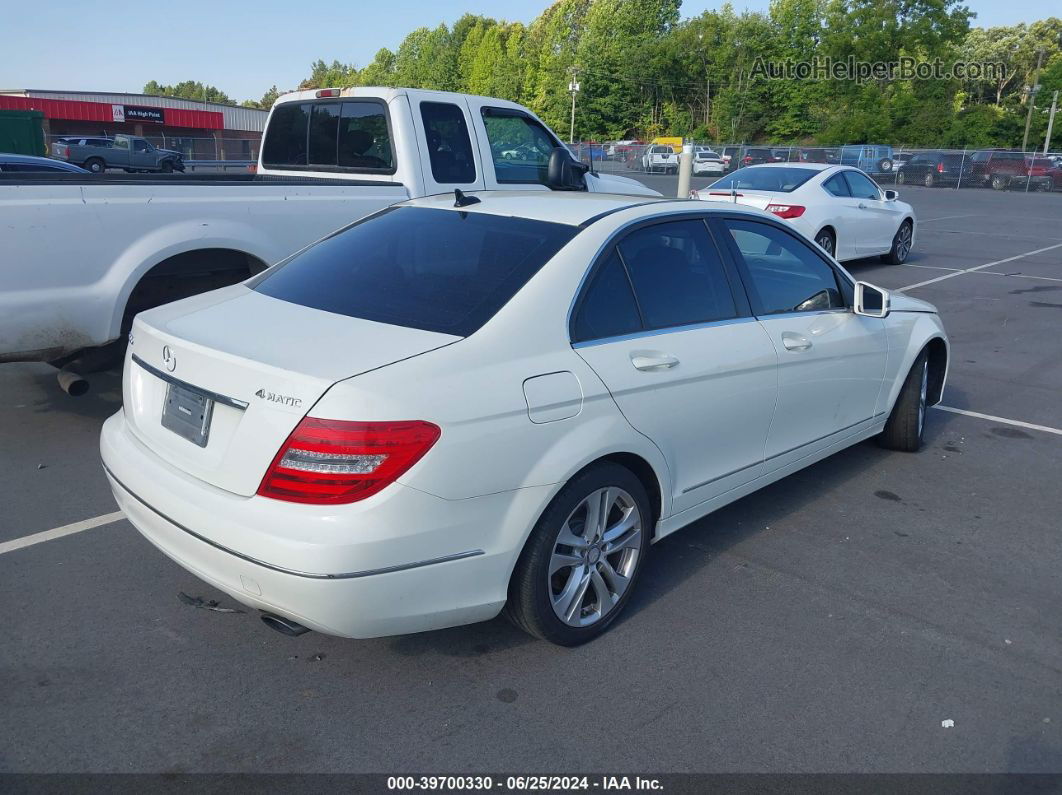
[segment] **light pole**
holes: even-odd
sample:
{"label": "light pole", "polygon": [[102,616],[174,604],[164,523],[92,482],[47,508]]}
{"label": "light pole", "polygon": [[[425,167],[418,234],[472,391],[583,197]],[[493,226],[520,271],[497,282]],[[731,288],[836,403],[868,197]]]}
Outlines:
{"label": "light pole", "polygon": [[578,67],[573,66],[571,69],[571,78],[568,89],[571,96],[571,114],[569,142],[574,144],[574,129],[576,102],[576,96],[580,89],[580,85],[577,81]]}
{"label": "light pole", "polygon": [[1042,64],[1043,50],[1040,50],[1038,54],[1037,66],[1033,76],[1032,83],[1029,89],[1029,104],[1023,139],[1022,152],[1027,151],[1027,146],[1032,114],[1035,103],[1036,96],[1040,87],[1038,83],[1039,72]]}
{"label": "light pole", "polygon": [[1057,89],[1054,93],[1050,112],[1044,147],[1044,156],[1048,154],[1050,142],[1057,106],[1059,92]]}

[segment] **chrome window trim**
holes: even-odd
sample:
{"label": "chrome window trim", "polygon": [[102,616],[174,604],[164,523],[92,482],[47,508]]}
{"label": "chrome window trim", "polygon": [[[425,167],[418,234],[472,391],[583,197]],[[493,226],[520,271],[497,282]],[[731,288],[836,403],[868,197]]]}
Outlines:
{"label": "chrome window trim", "polygon": [[750,316],[741,316],[713,321],[709,321],[655,329],[648,329],[633,333],[585,341],[572,344],[573,349],[577,349],[662,335],[722,326],[743,323],[756,322],[757,318]]}

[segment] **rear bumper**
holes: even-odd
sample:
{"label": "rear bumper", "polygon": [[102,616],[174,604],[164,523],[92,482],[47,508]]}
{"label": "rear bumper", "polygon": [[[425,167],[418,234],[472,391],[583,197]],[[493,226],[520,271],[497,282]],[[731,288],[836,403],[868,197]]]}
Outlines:
{"label": "rear bumper", "polygon": [[121,411],[106,422],[101,435],[101,454],[117,503],[135,527],[160,550],[190,572],[251,608],[279,614],[325,634],[361,638],[416,632],[490,619],[504,606],[510,573],[529,529],[541,511],[536,501],[549,499],[545,491],[529,496],[526,490],[451,502],[396,484],[360,505],[331,507],[299,506],[295,514],[288,504],[259,497],[243,498],[220,491],[171,467],[142,445],[129,431]]}

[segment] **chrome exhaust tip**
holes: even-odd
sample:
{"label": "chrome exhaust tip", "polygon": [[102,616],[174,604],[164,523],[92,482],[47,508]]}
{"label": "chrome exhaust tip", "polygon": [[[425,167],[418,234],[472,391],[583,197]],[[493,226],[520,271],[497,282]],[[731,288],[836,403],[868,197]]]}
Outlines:
{"label": "chrome exhaust tip", "polygon": [[290,637],[295,637],[310,632],[310,629],[287,618],[269,613],[263,612],[260,617],[263,622],[272,629]]}
{"label": "chrome exhaust tip", "polygon": [[58,371],[57,375],[57,379],[61,389],[69,395],[75,397],[79,397],[87,393],[90,386],[89,382],[81,375],[69,369],[63,368]]}

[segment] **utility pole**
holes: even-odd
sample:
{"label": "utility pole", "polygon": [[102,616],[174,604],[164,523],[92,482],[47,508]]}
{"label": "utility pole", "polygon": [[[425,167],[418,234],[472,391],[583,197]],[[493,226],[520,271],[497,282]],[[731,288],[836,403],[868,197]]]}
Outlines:
{"label": "utility pole", "polygon": [[574,144],[574,130],[576,103],[576,96],[580,89],[580,85],[577,80],[579,69],[576,65],[570,68],[571,74],[571,79],[569,85],[569,92],[571,95],[572,104],[571,105],[571,117],[569,142]]}
{"label": "utility pole", "polygon": [[1032,114],[1035,104],[1036,95],[1040,87],[1038,84],[1038,79],[1044,53],[1041,49],[1038,54],[1037,66],[1033,76],[1032,84],[1029,88],[1029,104],[1025,126],[1022,149],[1023,152],[1027,151],[1027,146]]}
{"label": "utility pole", "polygon": [[1053,96],[1046,135],[1045,137],[1044,152],[1045,157],[1048,154],[1055,115],[1057,110],[1057,106],[1059,91],[1056,90]]}

